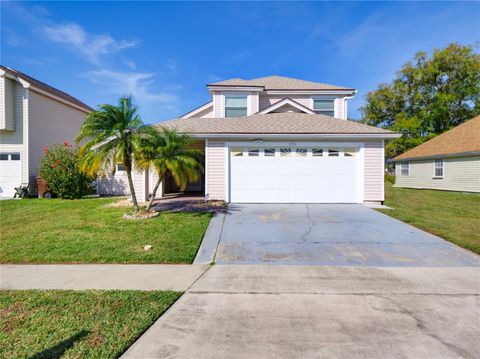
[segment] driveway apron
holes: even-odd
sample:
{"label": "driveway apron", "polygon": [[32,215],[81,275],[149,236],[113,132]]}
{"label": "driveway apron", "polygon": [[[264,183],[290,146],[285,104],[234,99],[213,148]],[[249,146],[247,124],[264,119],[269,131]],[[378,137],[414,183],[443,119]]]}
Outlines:
{"label": "driveway apron", "polygon": [[235,204],[230,206],[224,224],[215,260],[216,264],[284,264],[307,265],[370,266],[475,266],[480,265],[480,257],[462,249],[438,237],[361,205],[347,204]]}

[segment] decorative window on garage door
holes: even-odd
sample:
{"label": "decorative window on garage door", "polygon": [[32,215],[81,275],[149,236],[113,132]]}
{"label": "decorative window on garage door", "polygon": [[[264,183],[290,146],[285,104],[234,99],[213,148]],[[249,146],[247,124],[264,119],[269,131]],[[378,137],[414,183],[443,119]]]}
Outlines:
{"label": "decorative window on garage door", "polygon": [[296,155],[299,157],[306,157],[307,155],[307,149],[305,148],[297,148],[296,151]]}
{"label": "decorative window on garage door", "polygon": [[292,153],[292,149],[290,148],[281,148],[280,151],[280,156],[283,157],[291,157]]}
{"label": "decorative window on garage door", "polygon": [[242,157],[243,155],[243,149],[241,148],[232,148],[231,153],[232,156],[235,157]]}
{"label": "decorative window on garage door", "polygon": [[319,157],[323,156],[323,149],[319,149],[313,148],[312,151],[312,156],[315,157]]}
{"label": "decorative window on garage door", "polygon": [[273,148],[269,148],[271,149],[266,148],[264,151],[265,158],[266,157],[274,157],[275,155],[275,149]]}
{"label": "decorative window on garage door", "polygon": [[344,156],[347,157],[354,157],[356,155],[357,149],[355,148],[344,148]]}
{"label": "decorative window on garage door", "polygon": [[337,148],[332,148],[328,150],[328,156],[331,157],[338,157],[339,155],[339,149]]}

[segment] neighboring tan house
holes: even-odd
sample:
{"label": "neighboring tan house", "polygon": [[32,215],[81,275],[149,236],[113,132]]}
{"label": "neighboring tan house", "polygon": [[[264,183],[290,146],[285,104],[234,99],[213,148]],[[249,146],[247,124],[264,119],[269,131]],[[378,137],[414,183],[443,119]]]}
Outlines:
{"label": "neighboring tan house", "polygon": [[396,165],[396,187],[445,190],[468,192],[480,192],[480,115],[394,158]]}
{"label": "neighboring tan house", "polygon": [[[197,146],[205,151],[205,171],[198,183],[190,184],[187,190],[202,193],[208,199],[230,202],[263,203],[349,203],[382,202],[384,198],[384,140],[400,136],[392,132],[347,120],[347,102],[356,93],[355,89],[277,76],[271,76],[252,80],[234,79],[206,85],[213,99],[177,119],[156,125],[175,129],[195,137]],[[148,199],[156,180],[156,173],[138,172],[134,176],[134,183],[137,195],[142,200]],[[100,193],[127,193],[124,171],[117,171],[114,177],[104,181],[99,187]],[[161,196],[178,190],[171,178],[167,178],[162,185]]]}
{"label": "neighboring tan house", "polygon": [[94,110],[77,99],[63,92],[13,69],[0,65],[0,198],[12,198],[15,192],[14,188],[23,185],[28,185],[31,193],[36,192],[35,180],[44,146],[61,143],[65,141],[72,142],[87,114]]}

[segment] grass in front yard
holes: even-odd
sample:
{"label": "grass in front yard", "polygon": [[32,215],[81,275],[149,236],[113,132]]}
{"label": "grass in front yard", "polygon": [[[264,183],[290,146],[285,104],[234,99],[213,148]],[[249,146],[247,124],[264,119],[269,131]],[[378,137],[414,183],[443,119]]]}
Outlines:
{"label": "grass in front yard", "polygon": [[0,357],[5,358],[106,358],[117,358],[163,313],[176,301],[181,293],[154,291],[150,292],[132,291],[46,291],[0,291]]}
{"label": "grass in front yard", "polygon": [[381,212],[415,226],[443,238],[464,248],[480,254],[480,194],[443,191],[409,189],[392,187],[391,183],[385,182],[386,205],[393,208],[392,210],[380,210]]}
{"label": "grass in front yard", "polygon": [[[156,218],[145,220],[126,220],[121,216],[128,210],[124,208],[105,207],[118,199],[103,198],[74,200],[46,199],[17,200],[0,201],[1,218],[0,239],[0,262],[5,263],[192,263],[211,217],[211,213],[162,213]],[[153,245],[153,249],[147,252],[142,248],[147,244]]]}

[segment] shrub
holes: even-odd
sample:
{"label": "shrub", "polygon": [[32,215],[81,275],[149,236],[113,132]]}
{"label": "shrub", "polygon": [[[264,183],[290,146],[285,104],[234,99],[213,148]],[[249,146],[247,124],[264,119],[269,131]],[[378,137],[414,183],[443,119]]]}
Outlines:
{"label": "shrub", "polygon": [[385,180],[390,183],[395,184],[395,179],[396,179],[395,175],[390,174],[386,173],[385,176]]}
{"label": "shrub", "polygon": [[49,190],[59,197],[72,199],[77,198],[89,193],[91,189],[92,178],[81,171],[78,166],[79,160],[78,150],[70,145],[66,141],[64,144],[60,144],[44,148],[44,156],[41,161],[39,175],[48,185]]}

